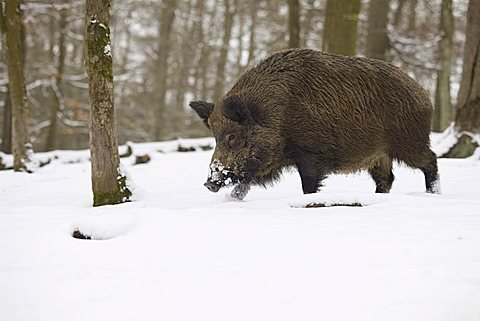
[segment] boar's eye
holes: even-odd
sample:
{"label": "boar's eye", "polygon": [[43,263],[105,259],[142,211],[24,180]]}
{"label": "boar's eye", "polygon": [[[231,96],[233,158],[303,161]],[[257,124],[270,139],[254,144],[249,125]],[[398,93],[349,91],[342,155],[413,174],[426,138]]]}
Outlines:
{"label": "boar's eye", "polygon": [[236,146],[236,136],[234,134],[230,134],[229,136],[228,134],[227,141],[229,148],[235,148]]}

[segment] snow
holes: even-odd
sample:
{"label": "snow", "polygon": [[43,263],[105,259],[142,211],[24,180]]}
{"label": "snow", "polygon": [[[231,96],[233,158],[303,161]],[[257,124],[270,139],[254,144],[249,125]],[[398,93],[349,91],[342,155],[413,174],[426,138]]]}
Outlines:
{"label": "snow", "polygon": [[[446,154],[457,142],[461,135],[465,134],[470,136],[472,139],[478,143],[480,143],[480,134],[476,134],[471,132],[465,131],[459,132],[455,130],[453,121],[448,128],[441,133],[431,133],[431,141],[432,149],[436,155],[440,157]],[[474,152],[469,158],[472,159],[480,159],[480,148],[477,148]]]}
{"label": "snow", "polygon": [[431,190],[429,192],[436,194],[441,194],[441,189],[440,180],[438,179],[431,183]]}
{"label": "snow", "polygon": [[455,130],[453,121],[448,128],[441,133],[432,133],[431,136],[432,150],[439,156],[444,155],[454,146],[458,139],[458,135]]}
{"label": "snow", "polygon": [[[460,320],[480,320],[480,161],[472,159],[439,159],[439,167],[443,194],[426,194],[422,172],[398,166],[394,168],[396,179],[390,194],[374,194],[374,182],[365,174],[330,176],[320,194],[302,195],[300,180],[296,172],[286,173],[280,183],[270,189],[252,188],[244,201],[231,200],[228,188],[212,194],[204,186],[212,151],[175,152],[180,142],[184,147],[212,144],[212,139],[175,141],[163,143],[131,144],[135,154],[121,161],[135,183],[135,201],[119,205],[91,208],[89,151],[58,151],[35,155],[39,159],[53,158],[50,163],[31,174],[0,170],[0,320],[28,321],[139,320],[276,320]],[[327,205],[361,203],[362,207],[339,206],[318,208],[302,208],[309,203],[321,203]],[[152,160],[148,164],[133,165],[135,156],[149,153]],[[76,229],[93,240],[81,240],[70,237]]]}
{"label": "snow", "polygon": [[106,56],[110,56],[111,58],[111,48],[110,44],[108,44],[104,46],[104,55]]}

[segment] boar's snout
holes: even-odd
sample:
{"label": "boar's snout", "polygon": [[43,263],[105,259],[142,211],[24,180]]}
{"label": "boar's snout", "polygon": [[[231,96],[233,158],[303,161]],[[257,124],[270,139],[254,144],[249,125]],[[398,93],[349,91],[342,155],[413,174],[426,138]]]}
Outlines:
{"label": "boar's snout", "polygon": [[221,186],[209,180],[205,183],[204,182],[204,186],[210,190],[210,191],[215,193],[218,192]]}
{"label": "boar's snout", "polygon": [[221,163],[218,159],[214,159],[209,167],[209,173],[207,181],[204,185],[206,187],[212,192],[217,192],[220,188],[232,185],[238,182],[239,179],[234,173],[231,169]]}

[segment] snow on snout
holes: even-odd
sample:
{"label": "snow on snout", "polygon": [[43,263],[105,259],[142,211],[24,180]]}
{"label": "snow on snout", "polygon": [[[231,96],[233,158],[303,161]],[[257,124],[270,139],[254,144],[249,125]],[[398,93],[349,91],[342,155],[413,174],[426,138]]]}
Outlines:
{"label": "snow on snout", "polygon": [[210,165],[209,168],[208,180],[220,186],[228,186],[233,184],[234,182],[233,177],[234,179],[234,173],[224,165],[217,159],[214,159]]}

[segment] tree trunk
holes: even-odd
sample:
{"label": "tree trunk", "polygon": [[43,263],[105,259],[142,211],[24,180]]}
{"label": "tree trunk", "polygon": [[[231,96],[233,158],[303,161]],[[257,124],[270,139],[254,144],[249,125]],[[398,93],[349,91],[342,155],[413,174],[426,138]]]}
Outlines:
{"label": "tree trunk", "polygon": [[158,104],[156,116],[156,122],[154,127],[155,131],[154,136],[157,141],[163,139],[165,134],[166,118],[165,116],[166,112],[166,97],[167,89],[168,67],[168,60],[170,49],[170,40],[172,31],[172,27],[175,16],[175,12],[176,0],[164,0],[162,3],[162,9],[159,27],[159,43],[157,64],[158,68],[157,74],[158,76],[157,81],[158,85],[157,89],[158,99]]}
{"label": "tree trunk", "polygon": [[466,39],[464,53],[464,63],[462,76],[459,91],[457,103],[457,113],[455,122],[455,126],[458,131],[468,131],[474,133],[480,133],[480,0],[470,0],[467,13],[467,18]]}
{"label": "tree trunk", "polygon": [[301,32],[300,35],[301,42],[300,46],[303,47],[308,47],[308,40],[310,35],[312,31],[312,21],[313,17],[318,13],[315,13],[315,0],[308,0],[306,5],[304,17],[303,21],[300,27]]}
{"label": "tree trunk", "polygon": [[417,14],[416,13],[417,8],[418,0],[409,0],[410,12],[409,11],[408,22],[408,31],[409,33],[413,33],[417,32],[416,27]]}
{"label": "tree trunk", "polygon": [[209,89],[207,75],[207,68],[208,68],[207,64],[210,56],[211,50],[206,41],[205,41],[203,46],[201,50],[201,54],[199,62],[199,69],[198,76],[200,80],[201,78],[201,86],[199,86],[199,94],[200,100],[204,100],[204,101],[209,99]]}
{"label": "tree trunk", "polygon": [[12,153],[12,113],[10,100],[8,86],[7,89],[7,93],[6,98],[4,104],[3,126],[2,139],[1,151],[2,151],[9,154]]}
{"label": "tree trunk", "polygon": [[236,3],[231,3],[231,0],[224,0],[224,32],[222,41],[222,45],[220,49],[220,55],[218,60],[214,91],[214,101],[216,101],[222,96],[224,88],[225,78],[225,70],[229,48],[229,45],[231,37]]}
{"label": "tree trunk", "polygon": [[56,41],[55,37],[58,26],[57,23],[57,18],[53,15],[52,14],[49,18],[49,35],[48,40],[49,40],[48,44],[49,50],[48,49],[49,58],[50,62],[55,60],[55,49]]}
{"label": "tree trunk", "polygon": [[394,14],[393,25],[394,27],[398,28],[400,25],[402,20],[403,14],[403,10],[406,0],[398,0],[397,3],[397,7]]}
{"label": "tree trunk", "polygon": [[14,0],[6,2],[6,42],[7,48],[6,53],[6,57],[8,68],[9,86],[10,98],[12,109],[12,142],[14,161],[14,171],[27,171],[26,167],[31,147],[28,134],[28,117],[29,109],[24,77],[23,70],[23,59],[24,53],[22,49],[22,36],[20,0]]}
{"label": "tree trunk", "polygon": [[113,63],[110,48],[110,31],[109,24],[110,16],[109,12],[110,0],[99,1],[95,0],[86,0],[86,26],[85,30],[86,66],[88,76],[90,112],[90,147],[92,170],[92,186],[95,206],[120,203],[127,201],[132,194],[126,185],[126,177],[121,173],[115,124],[113,85]]}
{"label": "tree trunk", "polygon": [[177,73],[177,80],[175,96],[175,104],[172,110],[172,118],[171,123],[173,124],[172,132],[170,133],[170,137],[178,137],[182,131],[185,132],[186,109],[185,108],[185,94],[187,91],[189,86],[188,81],[190,74],[191,65],[194,58],[195,51],[191,44],[195,43],[194,37],[195,33],[200,27],[200,20],[194,18],[195,13],[192,2],[188,2],[187,12],[189,13],[188,18],[183,21],[182,35],[183,39],[180,47],[181,52],[179,55],[179,67]]}
{"label": "tree trunk", "polygon": [[463,61],[464,61],[462,76],[457,100],[455,126],[455,134],[458,138],[457,142],[444,157],[467,157],[472,155],[477,147],[479,142],[475,141],[471,135],[480,134],[480,0],[470,0],[467,12],[467,17],[466,36]]}
{"label": "tree trunk", "polygon": [[[131,29],[132,21],[132,11],[129,11],[126,17],[122,19],[124,24],[124,43],[121,47],[122,49],[115,56],[120,58],[116,60],[121,63],[116,64],[119,75],[125,75],[129,70],[128,65],[130,61],[131,53],[132,47],[132,33]],[[119,100],[118,100],[120,108],[124,108],[131,105],[130,89],[131,85],[129,81],[119,81],[116,85],[116,93],[119,97],[118,96]]]}
{"label": "tree trunk", "polygon": [[257,1],[255,0],[249,5],[251,5],[251,9],[250,13],[251,21],[250,31],[249,38],[249,46],[247,62],[247,68],[251,65],[255,51],[256,39],[257,16]]}
{"label": "tree trunk", "polygon": [[369,4],[368,17],[368,24],[365,55],[372,58],[386,60],[386,54],[389,48],[389,41],[387,33],[387,29],[389,8],[389,0],[371,0]]}
{"label": "tree trunk", "polygon": [[204,21],[206,15],[204,13],[204,4],[203,0],[197,0],[195,7],[194,17],[198,22],[198,27],[195,31],[195,40],[197,44],[195,47],[196,53],[196,59],[194,63],[195,68],[194,75],[194,93],[195,97],[201,97],[201,84],[205,81],[201,77],[201,72],[204,54],[206,43],[204,40],[204,27],[202,22]]}
{"label": "tree trunk", "polygon": [[288,23],[289,39],[288,48],[300,48],[300,27],[299,18],[300,20],[299,13],[299,0],[288,0],[289,16]]}
{"label": "tree trunk", "polygon": [[336,53],[346,55],[355,55],[359,15],[361,0],[327,0],[325,24],[324,28],[322,49],[327,52]]}
{"label": "tree trunk", "polygon": [[441,37],[439,44],[439,55],[440,67],[437,73],[437,77],[435,99],[435,107],[433,123],[433,130],[439,132],[443,131],[449,126],[453,119],[453,111],[450,92],[450,78],[452,67],[453,49],[453,39],[454,23],[452,11],[452,0],[442,0],[441,9],[440,26],[439,26]]}
{"label": "tree trunk", "polygon": [[[7,85],[7,91],[6,96],[4,102],[3,125],[2,138],[2,143],[0,147],[0,150],[6,153],[12,153],[12,120],[10,98],[10,94]],[[0,39],[2,50],[3,51],[6,46],[5,44],[6,24],[4,12],[4,6],[3,2],[0,2]]]}
{"label": "tree trunk", "polygon": [[240,4],[239,12],[238,17],[239,30],[237,39],[238,45],[238,52],[236,64],[237,69],[236,76],[238,79],[242,73],[244,69],[244,67],[242,64],[242,60],[244,47],[244,43],[243,38],[245,27],[245,19],[244,8],[243,4]]}
{"label": "tree trunk", "polygon": [[[66,49],[65,41],[66,33],[68,11],[64,6],[60,11],[58,50],[57,70],[54,78],[52,81],[52,90],[55,97],[51,105],[50,118],[50,125],[48,129],[45,149],[48,151],[56,148],[56,142],[58,126],[58,115],[63,105],[63,82],[65,65]],[[63,0],[64,5],[68,4],[69,0]]]}

